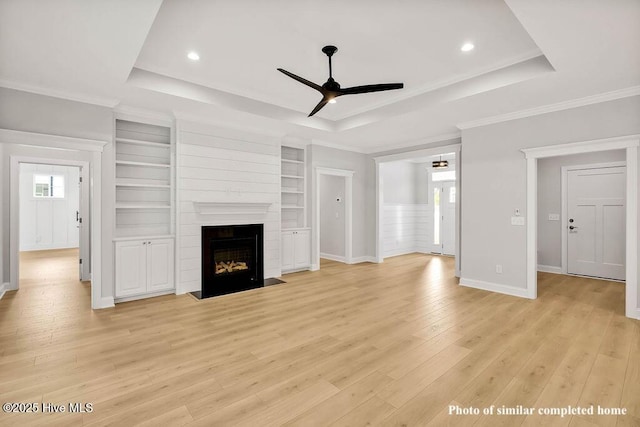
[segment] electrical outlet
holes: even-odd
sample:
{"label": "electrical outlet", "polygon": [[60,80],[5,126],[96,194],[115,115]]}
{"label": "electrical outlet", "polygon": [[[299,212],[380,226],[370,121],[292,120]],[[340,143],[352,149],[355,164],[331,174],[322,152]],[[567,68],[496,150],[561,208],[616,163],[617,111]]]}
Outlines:
{"label": "electrical outlet", "polygon": [[497,264],[496,267],[496,273],[498,274],[502,274],[503,272],[502,266],[501,264]]}

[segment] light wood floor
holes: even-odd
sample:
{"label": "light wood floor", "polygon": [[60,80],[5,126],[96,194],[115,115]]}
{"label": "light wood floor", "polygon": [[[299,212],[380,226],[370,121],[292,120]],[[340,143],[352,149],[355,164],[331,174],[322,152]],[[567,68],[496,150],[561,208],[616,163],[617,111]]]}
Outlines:
{"label": "light wood floor", "polygon": [[[453,260],[416,254],[392,258],[381,265],[361,264],[352,266],[326,261],[320,271],[286,275],[286,284],[200,301],[188,295],[167,296],[121,304],[112,309],[90,311],[90,285],[77,281],[77,255],[72,251],[23,254],[21,291],[7,293],[0,303],[0,402],[92,402],[94,411],[86,414],[0,414],[1,425],[134,425],[262,426],[283,424],[304,426],[413,425],[503,425],[640,426],[640,323],[623,317],[624,284],[540,274],[538,300],[532,301],[461,287],[453,276]],[[630,415],[593,417],[448,415],[448,405],[467,407],[558,407],[595,405],[626,408]]]}

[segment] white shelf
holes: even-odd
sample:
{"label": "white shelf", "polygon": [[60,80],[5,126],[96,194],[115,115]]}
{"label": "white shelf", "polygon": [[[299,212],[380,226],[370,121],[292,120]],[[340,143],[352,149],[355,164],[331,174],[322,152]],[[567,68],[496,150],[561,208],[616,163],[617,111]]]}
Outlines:
{"label": "white shelf", "polygon": [[280,207],[281,215],[281,230],[287,230],[303,229],[306,225],[306,178],[305,149],[283,145],[281,148],[281,203]]}
{"label": "white shelf", "polygon": [[175,197],[173,192],[174,168],[172,132],[168,127],[116,119],[115,124],[115,198],[114,202],[115,218],[115,237],[121,239],[150,238],[150,236],[166,236],[174,233],[175,214],[174,209]]}
{"label": "white shelf", "polygon": [[171,146],[170,144],[166,143],[153,142],[149,141],[140,140],[124,138],[116,138],[116,142],[145,146],[153,147],[166,148],[170,148]]}
{"label": "white shelf", "polygon": [[127,187],[148,188],[152,188],[169,189],[171,186],[167,184],[156,184],[134,183],[120,183],[116,182],[116,187]]}
{"label": "white shelf", "polygon": [[172,166],[169,164],[152,163],[144,162],[126,161],[120,160],[116,160],[116,165],[126,165],[130,166],[147,167],[168,168]]}
{"label": "white shelf", "polygon": [[282,158],[281,161],[284,163],[302,164],[304,164],[304,162],[299,160],[294,160]]}
{"label": "white shelf", "polygon": [[[113,241],[125,241],[140,240],[140,236],[124,236],[122,237],[117,237],[113,238]],[[175,237],[174,235],[156,235],[144,236],[145,239],[171,239]]]}
{"label": "white shelf", "polygon": [[120,202],[116,204],[116,209],[169,209],[172,207],[169,205],[150,203],[130,203]]}

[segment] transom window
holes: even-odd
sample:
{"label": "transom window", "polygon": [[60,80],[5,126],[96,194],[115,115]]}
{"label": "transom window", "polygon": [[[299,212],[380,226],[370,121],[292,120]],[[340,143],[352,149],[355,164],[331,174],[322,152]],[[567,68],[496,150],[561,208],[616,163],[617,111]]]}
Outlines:
{"label": "transom window", "polygon": [[456,175],[455,171],[443,171],[439,172],[433,172],[432,175],[432,180],[433,182],[446,181],[451,181],[456,180]]}

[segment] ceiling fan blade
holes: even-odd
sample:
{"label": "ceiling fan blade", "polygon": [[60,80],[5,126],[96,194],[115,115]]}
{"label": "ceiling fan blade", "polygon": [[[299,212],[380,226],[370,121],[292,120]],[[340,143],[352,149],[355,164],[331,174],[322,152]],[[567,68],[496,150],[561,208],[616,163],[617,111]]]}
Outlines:
{"label": "ceiling fan blade", "polygon": [[276,69],[286,75],[312,88],[322,93],[323,92],[323,88],[321,86],[301,77],[287,71],[281,68]]}
{"label": "ceiling fan blade", "polygon": [[378,84],[358,86],[340,89],[339,91],[342,95],[355,94],[360,94],[364,93],[377,92],[390,90],[399,89],[403,88],[403,83],[388,83],[384,84]]}
{"label": "ceiling fan blade", "polygon": [[309,117],[313,116],[315,114],[326,105],[329,101],[329,99],[325,98],[323,98],[316,106],[308,116]]}

